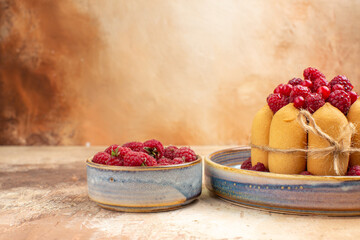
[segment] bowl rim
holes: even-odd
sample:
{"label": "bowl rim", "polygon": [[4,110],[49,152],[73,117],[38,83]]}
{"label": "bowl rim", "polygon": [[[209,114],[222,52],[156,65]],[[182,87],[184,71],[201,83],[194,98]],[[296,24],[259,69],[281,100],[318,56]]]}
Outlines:
{"label": "bowl rim", "polygon": [[[218,150],[211,153],[204,157],[204,166],[208,165],[215,168],[228,172],[236,173],[246,175],[257,177],[270,178],[280,179],[287,180],[293,180],[316,181],[337,181],[335,182],[344,181],[360,181],[360,176],[320,176],[310,175],[288,174],[283,174],[267,172],[261,172],[248,170],[240,169],[235,168],[220,164],[213,161],[210,159],[215,155],[224,152],[231,152],[248,151],[252,150],[250,146],[238,146],[240,147],[235,147]],[[205,173],[206,176],[206,170]]]}
{"label": "bowl rim", "polygon": [[86,160],[86,164],[87,166],[99,169],[111,170],[116,171],[153,171],[173,169],[185,168],[196,165],[202,163],[202,156],[198,155],[197,154],[197,158],[195,161],[172,165],[149,166],[121,166],[105,165],[92,162],[93,157],[91,157]]}

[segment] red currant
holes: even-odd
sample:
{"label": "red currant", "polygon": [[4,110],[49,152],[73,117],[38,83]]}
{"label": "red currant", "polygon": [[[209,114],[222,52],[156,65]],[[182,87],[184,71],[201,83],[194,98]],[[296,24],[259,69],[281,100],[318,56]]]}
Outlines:
{"label": "red currant", "polygon": [[305,101],[304,97],[300,96],[299,96],[295,98],[293,104],[294,102],[294,107],[296,107],[298,109],[304,108],[303,107],[305,103]]}
{"label": "red currant", "polygon": [[352,91],[346,93],[350,94],[349,95],[351,99],[351,104],[353,104],[358,98],[358,96],[356,92]]}
{"label": "red currant", "polygon": [[326,86],[322,86],[318,88],[317,93],[321,95],[324,100],[326,100],[329,96],[331,92],[329,88]]}

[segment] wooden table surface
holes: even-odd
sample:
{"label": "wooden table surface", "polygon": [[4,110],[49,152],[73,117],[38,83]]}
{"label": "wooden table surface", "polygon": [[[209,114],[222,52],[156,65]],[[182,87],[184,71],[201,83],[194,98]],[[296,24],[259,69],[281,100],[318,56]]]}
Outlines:
{"label": "wooden table surface", "polygon": [[[0,147],[0,239],[120,239],[287,239],[359,239],[360,233],[360,217],[335,217],[301,216],[272,213],[242,207],[230,204],[215,197],[204,187],[202,195],[196,202],[178,210],[156,213],[125,213],[106,210],[99,207],[88,198],[87,193],[85,159],[99,151],[103,151],[104,147]],[[228,147],[214,146],[193,147],[198,154],[205,156],[213,151]]]}

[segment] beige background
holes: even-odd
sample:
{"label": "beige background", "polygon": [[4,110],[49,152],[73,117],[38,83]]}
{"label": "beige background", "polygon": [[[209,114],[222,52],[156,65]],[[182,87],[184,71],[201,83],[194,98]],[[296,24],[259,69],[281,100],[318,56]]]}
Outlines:
{"label": "beige background", "polygon": [[358,92],[360,87],[360,26],[360,0],[300,1],[272,0],[234,1],[176,1],[64,0],[60,1],[0,0],[0,144],[43,145],[82,145],[89,141],[93,146],[156,138],[167,144],[199,145],[204,144],[244,144],[248,142],[252,118],[257,110],[265,104],[266,98],[275,86],[296,76],[301,77],[303,68],[311,66],[321,69],[329,79],[338,74],[344,74],[352,81]]}

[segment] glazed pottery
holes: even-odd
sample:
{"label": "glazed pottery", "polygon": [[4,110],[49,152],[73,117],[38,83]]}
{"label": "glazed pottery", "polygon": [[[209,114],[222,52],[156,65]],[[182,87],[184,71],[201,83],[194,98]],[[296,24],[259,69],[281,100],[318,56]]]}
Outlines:
{"label": "glazed pottery", "polygon": [[265,172],[259,172],[240,169],[241,163],[250,157],[250,147],[240,147],[238,148],[226,149],[215,152],[206,157],[205,162],[205,183],[207,188],[219,197],[232,203],[254,208],[276,212],[300,214],[306,215],[310,214],[336,216],[349,216],[360,215],[360,177],[354,176],[320,176],[298,175],[280,174]]}
{"label": "glazed pottery", "polygon": [[148,166],[135,167],[123,166],[112,166],[93,163],[90,158],[86,161],[87,167],[87,174],[88,194],[90,198],[99,205],[105,208],[114,210],[130,212],[148,212],[169,210],[178,208],[187,204],[193,201],[201,194],[202,182],[202,160],[199,156],[196,161],[177,165],[157,166],[150,167]]}

